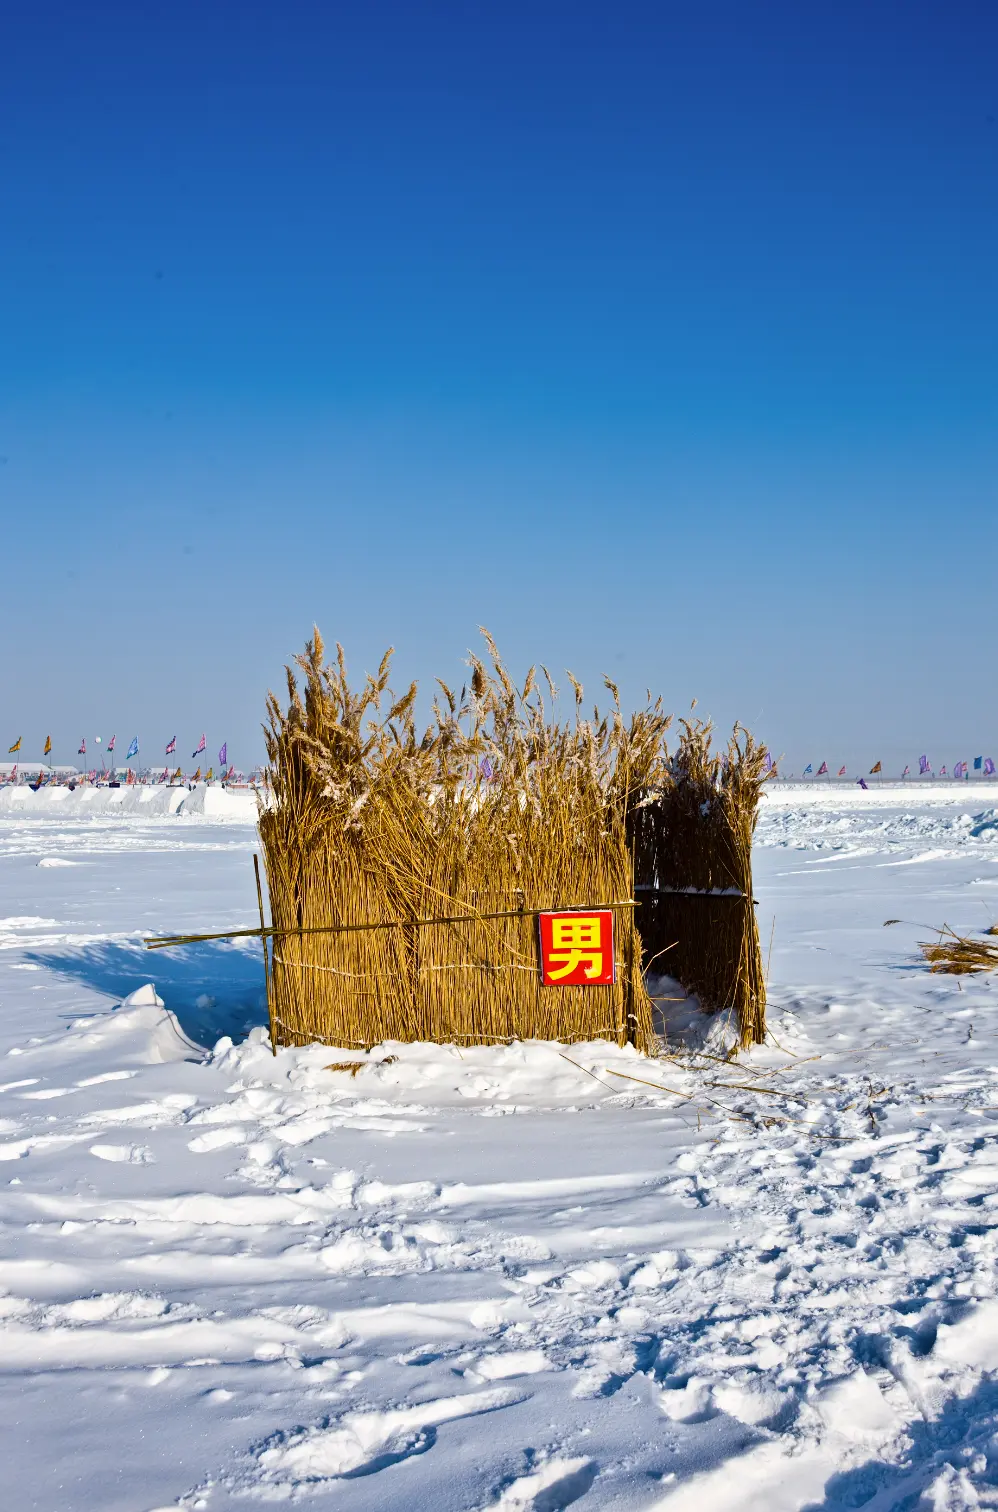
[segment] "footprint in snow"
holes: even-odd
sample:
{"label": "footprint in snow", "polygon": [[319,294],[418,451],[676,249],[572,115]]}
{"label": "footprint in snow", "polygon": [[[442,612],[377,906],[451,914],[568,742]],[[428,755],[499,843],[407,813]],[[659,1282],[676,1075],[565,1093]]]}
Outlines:
{"label": "footprint in snow", "polygon": [[598,1464],[586,1458],[567,1459],[553,1458],[531,1473],[519,1477],[505,1488],[497,1502],[492,1505],[496,1512],[561,1512],[586,1494],[591,1487],[598,1473]]}
{"label": "footprint in snow", "polygon": [[[328,1424],[294,1432],[271,1441],[256,1454],[255,1474],[250,1475],[250,1484],[285,1496],[304,1483],[314,1487],[325,1481],[372,1474],[409,1457],[426,1452],[435,1444],[438,1425],[528,1401],[529,1393],[509,1388],[495,1388],[396,1409],[350,1412]],[[553,1508],[568,1503],[551,1503]]]}
{"label": "footprint in snow", "polygon": [[156,1158],[148,1147],[135,1145],[96,1144],[90,1147],[90,1154],[101,1160],[116,1163],[124,1163],[140,1165],[154,1163]]}

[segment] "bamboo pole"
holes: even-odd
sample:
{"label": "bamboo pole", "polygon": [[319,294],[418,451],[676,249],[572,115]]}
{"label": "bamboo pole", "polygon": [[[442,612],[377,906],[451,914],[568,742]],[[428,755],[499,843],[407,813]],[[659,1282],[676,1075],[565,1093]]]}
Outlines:
{"label": "bamboo pole", "polygon": [[593,912],[641,907],[638,901],[630,900],[592,905],[575,904],[543,909],[516,909],[437,918],[397,919],[356,924],[279,928],[263,924],[262,896],[260,900],[261,927],[210,933],[148,938],[143,943],[148,950],[226,939],[242,938],[299,936],[364,932],[405,927],[417,928],[479,922],[507,918],[539,917],[544,912]]}

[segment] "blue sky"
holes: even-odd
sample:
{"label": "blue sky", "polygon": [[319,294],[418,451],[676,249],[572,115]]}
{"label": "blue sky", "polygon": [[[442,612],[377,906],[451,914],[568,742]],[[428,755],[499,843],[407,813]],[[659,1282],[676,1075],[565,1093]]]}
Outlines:
{"label": "blue sky", "polygon": [[739,716],[799,768],[807,761],[903,764],[927,748],[940,763],[998,748],[992,681],[998,395],[998,13],[991,4],[432,4],[39,4],[6,10],[0,31],[0,603],[0,730],[71,759],[81,734],[137,735],[150,758],[177,732],[182,750],[204,729],[245,765],[259,757],[263,695],[316,620],[358,675],[394,642],[399,680],[460,677],[462,657],[485,622],[520,673],[534,660],[573,668],[593,692],[607,670],[633,704],[649,685],[679,711],[694,697],[723,724]]}

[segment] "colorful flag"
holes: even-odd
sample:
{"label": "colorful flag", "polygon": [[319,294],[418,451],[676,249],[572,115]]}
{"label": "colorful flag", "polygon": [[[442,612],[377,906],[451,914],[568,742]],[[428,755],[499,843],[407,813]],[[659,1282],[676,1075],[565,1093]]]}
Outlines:
{"label": "colorful flag", "polygon": [[86,741],[84,736],[81,740],[81,744],[78,750],[78,754],[85,755],[86,753]]}
{"label": "colorful flag", "polygon": [[838,770],[838,776],[842,777],[846,775],[846,766],[844,765]]}
{"label": "colorful flag", "polygon": [[488,757],[484,757],[481,762],[481,773],[486,780],[491,780],[494,774],[492,765]]}
{"label": "colorful flag", "polygon": [[940,776],[947,776],[947,770],[945,765],[943,765],[940,770]]}
{"label": "colorful flag", "polygon": [[200,754],[206,750],[206,741],[205,734],[202,732],[199,743],[192,755],[192,760]]}
{"label": "colorful flag", "polygon": [[206,776],[205,781],[210,783],[213,779],[213,768],[209,766]]}
{"label": "colorful flag", "polygon": [[43,752],[43,756],[47,756],[51,753],[52,747],[51,736],[47,736]]}
{"label": "colorful flag", "polygon": [[902,774],[902,778],[906,778],[909,776],[910,770],[909,766],[907,764],[904,769]]}
{"label": "colorful flag", "polygon": [[223,742],[218,755],[219,764],[223,771],[227,764],[227,742]]}
{"label": "colorful flag", "polygon": [[9,748],[8,754],[13,754],[19,752],[21,747],[22,741],[21,737],[18,737],[17,741]]}
{"label": "colorful flag", "polygon": [[927,755],[922,754],[919,759],[919,774],[924,775],[931,770]]}
{"label": "colorful flag", "polygon": [[868,785],[863,777],[858,778],[858,784],[863,790],[868,790]]}
{"label": "colorful flag", "polygon": [[113,735],[108,743],[107,748],[109,752],[113,752],[115,747],[116,735]]}
{"label": "colorful flag", "polygon": [[870,769],[870,775],[873,775],[882,773],[882,764],[879,759],[876,764]]}
{"label": "colorful flag", "polygon": [[763,769],[764,772],[768,773],[773,770],[774,764],[772,756],[768,749],[764,750]]}
{"label": "colorful flag", "polygon": [[828,769],[827,762],[823,761],[820,767],[819,767],[817,775],[824,775],[828,774]]}
{"label": "colorful flag", "polygon": [[172,780],[174,782],[178,782],[182,781],[182,771],[180,766],[178,766]]}
{"label": "colorful flag", "polygon": [[133,737],[126,753],[126,762],[139,753],[139,747],[137,737]]}
{"label": "colorful flag", "polygon": [[804,770],[803,775],[813,774],[813,768],[811,763],[808,764]]}
{"label": "colorful flag", "polygon": [[234,772],[234,765],[231,765],[225,775],[226,780],[231,780],[233,776]]}
{"label": "colorful flag", "polygon": [[983,757],[979,756],[974,759],[973,766],[975,771],[979,771],[982,769],[983,761]]}
{"label": "colorful flag", "polygon": [[10,777],[10,781],[16,783],[17,779],[18,771],[18,765],[19,764],[15,763],[11,772]]}
{"label": "colorful flag", "polygon": [[168,783],[169,779],[169,771],[168,767],[164,767],[164,771],[160,782],[164,784]]}
{"label": "colorful flag", "polygon": [[953,776],[955,778],[962,778],[967,769],[966,762],[958,761],[954,767]]}
{"label": "colorful flag", "polygon": [[196,771],[194,775],[193,780],[195,783],[201,781],[201,771],[199,766]]}
{"label": "colorful flag", "polygon": [[174,753],[176,749],[176,736],[174,736],[166,747],[165,754],[169,755]]}
{"label": "colorful flag", "polygon": [[987,776],[991,776],[995,774],[996,769],[995,764],[992,758],[989,757],[984,760],[984,774]]}

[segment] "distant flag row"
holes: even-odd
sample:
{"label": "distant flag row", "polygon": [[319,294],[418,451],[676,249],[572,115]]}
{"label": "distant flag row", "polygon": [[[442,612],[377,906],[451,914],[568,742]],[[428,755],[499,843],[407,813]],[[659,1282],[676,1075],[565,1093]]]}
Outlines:
{"label": "distant flag row", "polygon": [[[991,757],[977,756],[972,765],[974,771],[981,772],[986,776],[995,776],[997,767]],[[953,766],[952,777],[959,779],[966,777],[972,769],[967,761],[959,761]],[[815,773],[811,762],[805,767],[802,775],[831,776],[827,762],[823,761]],[[923,754],[919,759],[919,776],[931,775],[932,767],[927,755]],[[766,772],[773,770],[775,764],[767,750],[763,766]],[[878,760],[869,771],[870,776],[883,774],[882,762]],[[847,769],[845,765],[838,769],[838,778],[846,776]],[[901,776],[906,779],[910,774],[910,766],[906,765]],[[939,770],[939,776],[947,776],[947,768],[944,764]],[[860,786],[867,787],[865,780],[861,776],[858,780]]]}
{"label": "distant flag row", "polygon": [[[125,760],[129,761],[139,754],[140,747],[137,736],[133,736],[126,752]],[[218,754],[218,764],[224,772],[228,766],[227,741],[222,744]],[[192,756],[192,760],[206,751],[206,736],[203,732]],[[15,755],[21,752],[23,738],[19,736],[15,742],[8,748],[8,754]],[[166,746],[165,752],[168,757],[176,752],[177,739],[175,735]],[[52,736],[46,736],[43,753],[47,758],[52,752]],[[107,752],[114,752],[116,741],[116,735],[112,735],[106,743]],[[87,740],[83,736],[77,754],[83,756],[87,754]],[[94,738],[94,744],[99,747],[102,743],[102,739],[99,735]]]}

